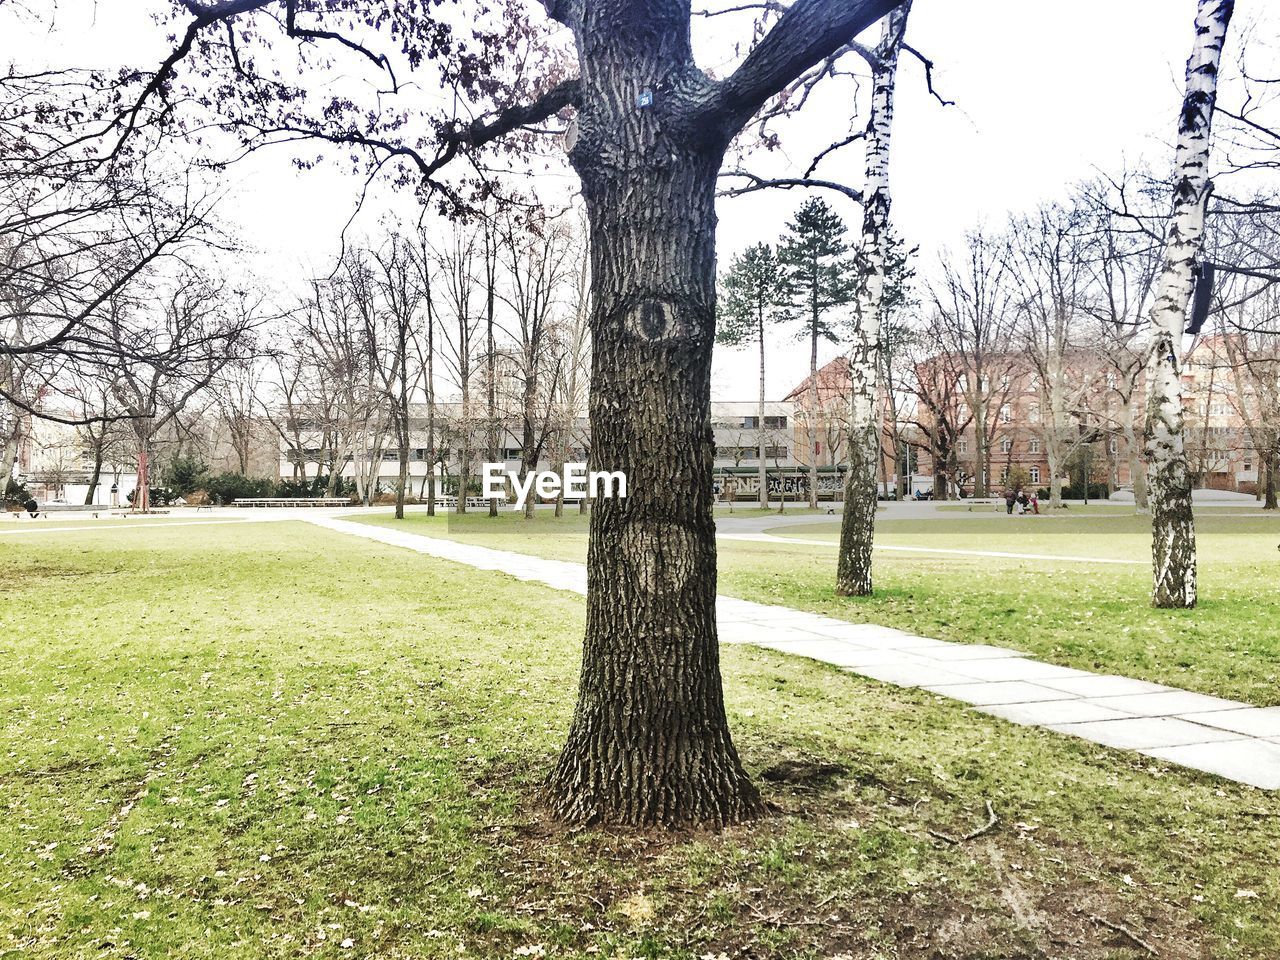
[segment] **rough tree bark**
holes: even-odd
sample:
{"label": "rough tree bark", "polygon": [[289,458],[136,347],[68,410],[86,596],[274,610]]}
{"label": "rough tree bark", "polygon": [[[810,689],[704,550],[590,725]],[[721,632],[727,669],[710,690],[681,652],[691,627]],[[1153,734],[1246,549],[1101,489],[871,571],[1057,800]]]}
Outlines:
{"label": "rough tree bark", "polygon": [[1194,608],[1197,597],[1197,559],[1191,488],[1183,432],[1184,419],[1180,373],[1182,337],[1193,281],[1193,265],[1202,248],[1206,209],[1212,186],[1209,176],[1210,135],[1217,90],[1218,67],[1235,0],[1199,0],[1195,24],[1196,37],[1187,65],[1185,95],[1178,123],[1172,219],[1165,245],[1164,262],[1150,319],[1152,341],[1149,354],[1145,430],[1153,540],[1153,606],[1164,608]]}
{"label": "rough tree bark", "polygon": [[872,553],[876,508],[876,468],[881,452],[880,429],[877,406],[887,265],[889,253],[889,217],[891,201],[889,185],[889,154],[894,104],[894,88],[897,64],[911,3],[907,0],[886,17],[872,65],[871,109],[865,135],[866,167],[862,237],[862,267],[864,271],[856,314],[858,320],[849,357],[851,400],[848,448],[849,464],[846,480],[835,593],[844,596],[870,596],[873,590]]}
{"label": "rough tree bark", "polygon": [[[647,114],[636,109],[636,92],[669,76],[672,87],[691,76],[686,34],[652,25],[651,33],[618,8],[616,30],[592,30],[597,57],[583,57],[585,96],[579,120],[580,140],[571,157],[582,181],[592,235],[592,391],[590,402],[592,470],[623,470],[630,481],[627,499],[599,499],[591,513],[587,626],[578,704],[566,744],[548,783],[548,795],[559,814],[574,821],[621,820],[634,823],[691,821],[734,822],[761,813],[760,801],[732,745],[723,704],[714,612],[716,578],[709,381],[714,325],[714,194],[723,143],[705,143],[662,116],[678,104],[658,104]],[[608,158],[618,147],[631,169],[616,167]]]}
{"label": "rough tree bark", "polygon": [[553,809],[569,820],[722,824],[757,816],[763,807],[731,741],[723,700],[715,620],[716,565],[712,495],[713,440],[709,396],[715,310],[715,186],[726,143],[764,101],[805,68],[838,48],[895,4],[873,0],[797,0],[735,74],[721,84],[710,81],[692,60],[689,0],[547,2],[550,11],[574,30],[580,64],[579,137],[569,157],[580,178],[591,227],[593,373],[590,409],[592,469],[624,470],[630,482],[627,499],[599,499],[592,509],[588,572],[587,624],[578,703],[563,752],[549,778],[546,795]]}

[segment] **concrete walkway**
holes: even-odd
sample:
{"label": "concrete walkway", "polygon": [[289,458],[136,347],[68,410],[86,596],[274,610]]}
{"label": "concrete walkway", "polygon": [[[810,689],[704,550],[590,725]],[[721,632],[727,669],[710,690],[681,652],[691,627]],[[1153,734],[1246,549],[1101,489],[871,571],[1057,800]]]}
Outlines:
{"label": "concrete walkway", "polygon": [[[987,645],[944,642],[877,625],[859,624],[786,608],[721,596],[716,601],[721,642],[755,645],[832,664],[853,673],[904,687],[917,687],[973,705],[979,711],[1021,724],[1039,726],[1112,747],[1130,749],[1162,760],[1267,789],[1280,789],[1280,707],[1262,708],[1120,676],[1096,674],[1040,662],[1014,650]],[[583,564],[539,558],[329,517],[295,517],[325,528],[579,594],[586,593],[586,570]]]}

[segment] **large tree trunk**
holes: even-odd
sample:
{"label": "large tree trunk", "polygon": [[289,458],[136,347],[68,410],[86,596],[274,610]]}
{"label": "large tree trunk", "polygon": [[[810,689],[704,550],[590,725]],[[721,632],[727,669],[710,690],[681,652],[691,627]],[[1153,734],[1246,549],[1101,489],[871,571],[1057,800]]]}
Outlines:
{"label": "large tree trunk", "polygon": [[870,116],[866,132],[866,178],[862,243],[864,277],[857,314],[859,322],[850,354],[851,405],[849,435],[849,467],[846,481],[835,593],[844,596],[869,596],[872,592],[872,554],[876,508],[876,469],[881,450],[877,402],[889,238],[890,191],[889,186],[889,151],[894,102],[894,85],[897,63],[910,5],[908,0],[886,18],[873,72]]}
{"label": "large tree trunk", "polygon": [[628,498],[600,498],[591,509],[586,632],[577,706],[565,746],[547,783],[546,797],[557,814],[576,822],[620,821],[634,824],[729,823],[759,815],[763,804],[742,767],[731,739],[723,701],[715,616],[716,568],[712,490],[713,446],[709,396],[715,308],[714,188],[724,146],[695,142],[696,132],[670,130],[659,112],[638,111],[634,94],[654,77],[674,76],[687,67],[689,52],[657,28],[621,39],[595,24],[591,68],[584,67],[584,104],[579,118],[580,138],[570,157],[582,180],[591,229],[592,334],[591,463],[595,470],[623,470],[628,478]]}
{"label": "large tree trunk", "polygon": [[1181,347],[1187,307],[1192,291],[1193,265],[1202,247],[1206,207],[1212,187],[1208,176],[1211,124],[1217,89],[1217,76],[1224,38],[1234,5],[1233,0],[1198,0],[1195,42],[1187,66],[1185,95],[1179,119],[1172,223],[1165,243],[1164,262],[1150,319],[1152,339],[1148,363],[1145,439],[1148,461],[1153,540],[1153,606],[1167,608],[1194,608],[1197,597],[1197,559],[1190,476],[1185,452],[1181,379]]}

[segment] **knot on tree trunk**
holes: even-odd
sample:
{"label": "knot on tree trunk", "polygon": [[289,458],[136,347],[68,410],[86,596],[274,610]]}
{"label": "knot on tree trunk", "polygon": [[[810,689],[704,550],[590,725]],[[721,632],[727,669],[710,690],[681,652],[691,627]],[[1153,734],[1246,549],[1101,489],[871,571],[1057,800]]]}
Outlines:
{"label": "knot on tree trunk", "polygon": [[643,521],[628,526],[622,537],[622,561],[633,582],[647,595],[678,593],[685,585],[694,571],[694,566],[699,554],[697,539],[688,530],[674,523]]}

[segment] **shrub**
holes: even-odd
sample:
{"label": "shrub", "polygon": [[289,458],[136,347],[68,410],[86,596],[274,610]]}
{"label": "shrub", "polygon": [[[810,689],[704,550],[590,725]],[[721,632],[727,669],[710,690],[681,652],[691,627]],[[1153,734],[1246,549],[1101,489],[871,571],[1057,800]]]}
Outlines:
{"label": "shrub", "polygon": [[164,484],[178,496],[183,497],[205,486],[209,473],[209,467],[204,461],[192,455],[179,454],[173,458],[165,468],[162,477]]}
{"label": "shrub", "polygon": [[[149,491],[149,506],[154,507],[162,507],[171,505],[178,495],[173,490],[163,487],[150,486]],[[132,505],[137,492],[136,488],[128,492],[126,499]]]}
{"label": "shrub", "polygon": [[[328,482],[328,476],[317,476],[310,479],[281,479],[275,485],[274,495],[281,497],[301,498],[312,497],[321,497],[326,494]],[[335,485],[334,496],[349,496],[354,494],[354,481],[339,476]]]}
{"label": "shrub", "polygon": [[1020,466],[1015,466],[1008,470],[1004,479],[1004,483],[1005,487],[1015,490],[1025,490],[1029,489],[1032,483],[1031,477],[1029,471]]}
{"label": "shrub", "polygon": [[211,500],[228,505],[238,499],[273,496],[275,485],[269,478],[250,478],[238,473],[228,472],[208,477],[205,481],[204,487]]}

